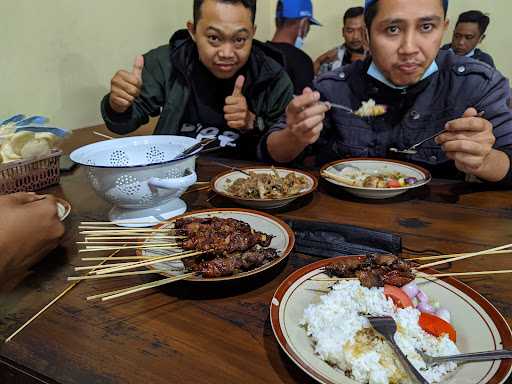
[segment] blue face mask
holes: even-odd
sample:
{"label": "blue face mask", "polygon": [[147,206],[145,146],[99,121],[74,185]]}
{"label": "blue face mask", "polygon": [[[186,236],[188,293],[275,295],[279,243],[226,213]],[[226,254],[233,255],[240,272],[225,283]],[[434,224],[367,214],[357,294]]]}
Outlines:
{"label": "blue face mask", "polygon": [[301,49],[303,47],[304,43],[304,38],[302,38],[299,34],[296,39],[294,45],[296,48]]}
{"label": "blue face mask", "polygon": [[[397,86],[391,83],[378,68],[372,60],[372,62],[367,72],[368,75],[383,83],[389,87],[395,89],[405,89],[409,87],[405,86]],[[435,59],[425,72],[420,80],[421,81],[437,72],[438,72],[438,66]]]}

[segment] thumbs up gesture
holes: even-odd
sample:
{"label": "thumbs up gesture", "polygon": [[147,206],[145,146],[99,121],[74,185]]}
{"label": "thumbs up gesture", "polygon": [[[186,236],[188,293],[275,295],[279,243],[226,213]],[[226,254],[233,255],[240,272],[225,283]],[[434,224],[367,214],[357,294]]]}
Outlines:
{"label": "thumbs up gesture", "polygon": [[118,71],[111,80],[111,90],[109,100],[110,105],[113,110],[119,113],[124,113],[131,107],[135,99],[140,93],[142,85],[142,72],[144,64],[144,57],[140,55],[136,57],[133,66],[132,71],[130,72],[123,70]]}
{"label": "thumbs up gesture", "polygon": [[246,130],[250,130],[254,128],[255,115],[249,111],[246,99],[243,95],[242,91],[245,80],[244,76],[240,75],[236,80],[233,93],[225,99],[224,114],[228,127],[242,131]]}

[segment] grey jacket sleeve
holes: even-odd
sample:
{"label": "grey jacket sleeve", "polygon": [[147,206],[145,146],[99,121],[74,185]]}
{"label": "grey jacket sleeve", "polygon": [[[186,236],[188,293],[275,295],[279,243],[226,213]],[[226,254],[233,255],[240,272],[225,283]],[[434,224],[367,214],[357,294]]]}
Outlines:
{"label": "grey jacket sleeve", "polygon": [[[496,137],[495,149],[505,152],[509,156],[512,165],[512,110],[507,103],[511,96],[511,91],[509,81],[497,71],[493,71],[493,73],[489,80],[481,85],[480,89],[475,89],[475,95],[478,95],[474,105],[478,111],[485,111],[485,117],[492,123],[494,136]],[[512,184],[512,166],[502,183]]]}
{"label": "grey jacket sleeve", "polygon": [[125,112],[120,114],[112,110],[109,103],[109,93],[104,97],[101,103],[101,113],[107,127],[113,132],[119,134],[126,134],[136,130],[142,125],[147,123],[150,117],[155,117],[159,115],[165,99],[165,72],[162,63],[160,63],[160,56],[157,51],[162,48],[157,48],[144,55],[144,66],[142,74],[142,78],[143,84],[140,95],[135,100],[134,104]]}

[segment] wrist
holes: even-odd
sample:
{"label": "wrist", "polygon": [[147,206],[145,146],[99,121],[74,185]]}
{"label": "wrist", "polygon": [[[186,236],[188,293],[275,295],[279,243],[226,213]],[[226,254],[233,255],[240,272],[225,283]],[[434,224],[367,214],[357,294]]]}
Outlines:
{"label": "wrist", "polygon": [[498,182],[502,180],[506,177],[509,172],[511,164],[509,156],[504,152],[499,150],[493,149],[489,153],[484,160],[482,165],[478,171],[474,172],[474,176],[487,181],[492,182]]}

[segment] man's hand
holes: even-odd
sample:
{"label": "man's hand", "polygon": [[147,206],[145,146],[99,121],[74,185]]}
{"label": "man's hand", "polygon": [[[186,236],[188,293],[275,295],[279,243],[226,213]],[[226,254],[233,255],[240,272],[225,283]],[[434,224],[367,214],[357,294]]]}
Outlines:
{"label": "man's hand", "polygon": [[310,88],[306,88],[301,96],[295,97],[289,104],[286,110],[287,124],[286,130],[293,135],[298,142],[305,146],[315,143],[318,139],[323,128],[323,121],[325,118],[325,114],[329,109],[329,104],[319,102],[321,95],[317,92],[313,92]]}
{"label": "man's hand", "polygon": [[142,72],[144,65],[144,57],[140,55],[136,57],[131,73],[125,70],[118,71],[111,80],[111,90],[109,100],[109,104],[113,110],[119,113],[125,113],[133,104],[135,99],[140,93],[142,85]]}
{"label": "man's hand", "polygon": [[436,143],[441,145],[448,158],[454,160],[457,168],[462,172],[478,176],[483,171],[486,166],[496,140],[493,131],[493,127],[491,123],[485,119],[478,116],[478,112],[473,108],[467,109],[462,118],[448,122],[445,128],[448,131],[436,138]]}
{"label": "man's hand", "polygon": [[10,195],[0,196],[0,208],[3,224],[0,228],[0,271],[0,282],[5,282],[10,279],[17,278],[33,265],[42,259],[45,255],[56,247],[64,233],[64,227],[58,217],[56,201],[52,195],[41,196],[30,193],[18,193]]}
{"label": "man's hand", "polygon": [[252,130],[254,127],[255,115],[249,111],[246,99],[243,95],[242,91],[245,80],[244,76],[240,75],[236,80],[233,93],[225,99],[224,114],[225,119],[229,128],[240,130],[242,131],[247,130]]}

